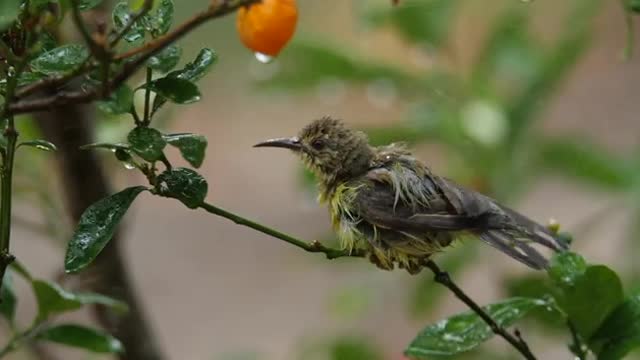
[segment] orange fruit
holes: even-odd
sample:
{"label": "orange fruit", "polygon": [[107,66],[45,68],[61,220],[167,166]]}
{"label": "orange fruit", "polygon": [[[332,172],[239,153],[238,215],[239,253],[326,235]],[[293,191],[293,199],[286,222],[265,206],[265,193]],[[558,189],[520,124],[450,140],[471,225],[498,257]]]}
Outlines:
{"label": "orange fruit", "polygon": [[261,53],[265,55],[276,56],[293,36],[296,27],[298,15],[297,5],[295,0],[262,0],[262,1],[239,9],[237,20],[237,30],[241,40],[246,47],[257,53]]}

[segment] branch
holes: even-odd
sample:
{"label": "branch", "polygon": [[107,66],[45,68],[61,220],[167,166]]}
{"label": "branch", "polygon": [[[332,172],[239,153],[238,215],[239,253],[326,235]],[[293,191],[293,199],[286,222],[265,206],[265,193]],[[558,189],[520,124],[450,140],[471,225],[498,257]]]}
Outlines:
{"label": "branch", "polygon": [[448,288],[459,299],[469,307],[473,311],[488,325],[495,334],[501,336],[523,355],[526,360],[536,360],[536,357],[532,353],[527,343],[523,340],[518,331],[515,336],[511,334],[503,327],[496,323],[494,319],[481,307],[476,303],[457,286],[450,277],[448,273],[440,269],[432,260],[428,260],[423,264],[427,267],[434,273],[434,280]]}
{"label": "branch", "polygon": [[[333,259],[343,257],[363,257],[366,255],[364,250],[355,250],[353,251],[329,248],[317,241],[307,242],[225,210],[208,203],[202,203],[199,207],[208,212],[223,217],[232,221],[237,224],[245,226],[284,241],[305,251],[313,253],[323,253],[329,259]],[[458,287],[452,280],[447,272],[441,270],[432,260],[428,260],[423,264],[427,267],[434,273],[434,280],[439,283],[447,287],[454,295],[468,306],[472,310],[488,325],[495,334],[501,336],[523,355],[526,360],[536,360],[527,343],[522,339],[521,335],[517,330],[515,336],[511,334],[504,328],[496,323],[494,319]]]}
{"label": "branch", "polygon": [[[128,79],[152,57],[171,44],[180,39],[201,25],[210,20],[224,16],[235,11],[241,7],[249,5],[261,0],[239,0],[234,2],[224,1],[220,5],[212,6],[207,10],[197,14],[179,26],[175,30],[140,47],[114,57],[114,60],[123,60],[139,55],[135,60],[125,65],[123,70],[118,74],[114,78],[109,84],[106,92],[101,89],[81,90],[69,92],[60,92],[50,96],[36,99],[27,99],[11,104],[7,109],[7,114],[17,114],[48,110],[52,108],[64,105],[88,103],[106,97]],[[53,80],[43,80],[39,85],[30,88],[29,93],[44,89],[53,83]],[[90,66],[89,70],[94,69]]]}
{"label": "branch", "polygon": [[577,360],[587,360],[587,348],[582,341],[572,321],[568,320],[567,325],[570,331],[572,338],[572,342],[569,346],[570,351],[575,355]]}
{"label": "branch", "polygon": [[237,224],[245,226],[284,241],[305,251],[313,253],[323,253],[329,259],[334,259],[342,257],[364,257],[364,252],[356,250],[352,251],[330,248],[323,245],[319,241],[307,242],[299,239],[274,229],[268,227],[210,204],[206,203],[202,203],[199,207],[208,212],[225,218],[230,220]]}

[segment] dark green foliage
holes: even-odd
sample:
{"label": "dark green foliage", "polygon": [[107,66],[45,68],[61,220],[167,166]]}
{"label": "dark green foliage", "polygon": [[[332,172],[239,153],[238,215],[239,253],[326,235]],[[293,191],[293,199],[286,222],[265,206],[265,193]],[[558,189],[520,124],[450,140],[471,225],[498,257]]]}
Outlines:
{"label": "dark green foliage", "polygon": [[164,156],[163,151],[167,144],[162,135],[158,130],[152,128],[142,127],[137,127],[130,132],[127,138],[132,150],[143,159],[147,161],[155,161],[159,160]]}
{"label": "dark green foliage", "polygon": [[[432,355],[453,355],[471,350],[494,335],[490,327],[474,312],[467,312],[451,317],[423,329],[407,348],[405,352],[409,357],[417,359],[428,359]],[[533,298],[512,298],[484,307],[488,314],[501,326],[508,327],[524,316],[531,310],[537,308],[545,308],[551,305],[547,301]]]}
{"label": "dark green foliage", "polygon": [[130,112],[133,106],[133,99],[134,95],[133,90],[126,84],[121,86],[112,93],[109,98],[103,101],[99,101],[97,104],[98,108],[102,111],[109,114],[116,115],[128,113]]}
{"label": "dark green foliage", "polygon": [[12,25],[17,18],[20,12],[20,8],[21,0],[4,0],[0,2],[0,31],[3,31]]}
{"label": "dark green foliage", "polygon": [[168,76],[153,81],[146,85],[150,90],[171,101],[178,104],[188,104],[196,102],[200,100],[201,94],[197,86],[191,81],[176,77]]}
{"label": "dark green foliage", "polygon": [[622,359],[631,349],[640,347],[640,298],[637,294],[629,297],[610,314],[595,334],[589,340],[595,349],[599,360],[607,360]]}
{"label": "dark green foliage", "polygon": [[[198,81],[208,73],[213,65],[217,62],[218,56],[213,50],[205,48],[201,50],[194,61],[185,65],[183,69],[174,71],[168,74],[167,77],[176,78],[193,82]],[[166,102],[168,100],[161,94],[155,97],[153,104],[153,113],[157,112]]]}
{"label": "dark green foliage", "polygon": [[148,62],[148,66],[154,70],[162,73],[166,73],[172,70],[178,63],[180,59],[182,53],[182,49],[175,45],[171,45],[160,52],[156,55],[151,57]]}
{"label": "dark green foliage", "polygon": [[[122,1],[117,4],[114,8],[112,15],[114,27],[115,31],[121,32],[127,24],[131,21],[133,16],[130,8],[127,1]],[[144,38],[145,30],[142,20],[138,20],[131,27],[127,32],[124,37],[125,40],[129,42],[134,42],[140,40]]]}
{"label": "dark green foliage", "polygon": [[340,338],[329,345],[329,360],[360,360],[364,359],[371,360],[381,360],[384,358],[378,349],[371,345],[372,344],[364,339],[352,337],[343,337],[345,338]]}
{"label": "dark green foliage", "polygon": [[199,174],[193,170],[185,168],[174,168],[164,172],[157,177],[159,195],[174,198],[179,200],[186,206],[193,209],[198,207],[203,202],[206,197],[208,189],[208,185],[205,179]]}
{"label": "dark green foliage", "polygon": [[44,340],[73,347],[80,348],[97,353],[119,353],[124,351],[122,344],[115,338],[101,331],[83,326],[74,324],[63,324],[53,326],[40,331],[37,336],[37,339]]}
{"label": "dark green foliage", "polygon": [[62,75],[75,69],[83,63],[87,58],[89,53],[86,47],[78,44],[71,44],[67,45],[64,45],[45,52],[31,62],[30,64],[34,71],[47,75]]}
{"label": "dark green foliage", "polygon": [[166,142],[178,148],[180,151],[184,159],[188,161],[193,167],[198,168],[200,167],[204,159],[207,145],[207,141],[205,137],[201,135],[191,134],[186,133],[184,134],[171,134],[164,137]]}
{"label": "dark green foliage", "polygon": [[76,272],[83,269],[93,261],[112,238],[119,223],[133,201],[141,192],[147,189],[141,186],[131,187],[120,192],[105,198],[91,205],[83,214],[80,220],[77,228],[68,246],[65,258],[65,270],[68,272]]}

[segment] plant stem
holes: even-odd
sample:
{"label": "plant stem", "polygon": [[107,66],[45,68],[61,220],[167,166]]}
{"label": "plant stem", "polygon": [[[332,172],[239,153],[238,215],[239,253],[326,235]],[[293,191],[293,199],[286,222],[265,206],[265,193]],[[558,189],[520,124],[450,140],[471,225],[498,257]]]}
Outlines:
{"label": "plant stem", "polygon": [[[2,135],[6,138],[6,145],[5,154],[0,172],[0,274],[0,290],[1,288],[5,273],[7,268],[15,258],[10,253],[11,219],[12,213],[12,191],[14,162],[18,133],[15,128],[14,116],[10,114],[6,116],[7,120],[7,124]],[[26,65],[27,60],[19,60],[19,62],[13,64],[14,68],[9,68],[7,79],[7,88],[3,113],[7,114],[7,110],[14,98],[15,91],[19,77]]]}
{"label": "plant stem", "polygon": [[0,359],[3,358],[10,353],[16,350],[20,344],[22,342],[29,339],[35,335],[40,328],[41,322],[36,321],[28,328],[18,333],[14,334],[7,344],[2,348],[0,348]]}
{"label": "plant stem", "polygon": [[528,345],[517,332],[515,336],[511,334],[503,327],[496,323],[494,319],[483,309],[475,302],[461,289],[453,282],[448,273],[440,269],[432,260],[428,260],[423,264],[427,267],[434,273],[434,280],[448,288],[454,295],[464,303],[482,319],[491,329],[495,334],[501,336],[523,355],[526,360],[536,360],[536,357],[532,353]]}
{"label": "plant stem", "polygon": [[152,80],[152,75],[153,75],[151,67],[147,67],[146,72],[146,81],[145,94],[144,113],[143,126],[147,126],[149,125],[151,121],[150,116],[150,101],[151,91],[149,85]]}
{"label": "plant stem", "polygon": [[361,252],[356,250],[352,251],[330,248],[326,247],[317,241],[307,242],[261,224],[225,210],[211,204],[206,203],[202,203],[199,207],[208,212],[225,218],[230,220],[237,224],[245,226],[284,241],[305,251],[315,253],[324,253],[328,259],[334,259],[342,257],[361,257],[365,255]]}
{"label": "plant stem", "polygon": [[575,355],[577,359],[582,360],[587,360],[587,352],[586,347],[583,342],[582,342],[572,321],[568,320],[567,325],[570,331],[572,338],[572,342],[569,346],[570,351]]}

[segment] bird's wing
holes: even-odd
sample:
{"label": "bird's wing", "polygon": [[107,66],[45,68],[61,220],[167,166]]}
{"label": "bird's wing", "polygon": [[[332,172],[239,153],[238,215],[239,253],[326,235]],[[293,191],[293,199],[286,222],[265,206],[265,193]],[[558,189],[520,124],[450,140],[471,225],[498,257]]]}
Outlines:
{"label": "bird's wing", "polygon": [[467,230],[477,234],[480,239],[517,260],[535,269],[543,269],[547,267],[547,260],[530,245],[536,243],[557,251],[566,249],[566,244],[559,240],[545,227],[477,192],[465,188],[450,180],[426,173],[422,181],[426,183],[425,187],[435,188],[435,196],[417,206],[403,201],[398,202],[397,187],[388,181],[389,176],[369,176],[370,184],[358,192],[355,200],[359,213],[363,219],[377,226],[403,232],[416,233],[436,231],[454,231]]}

